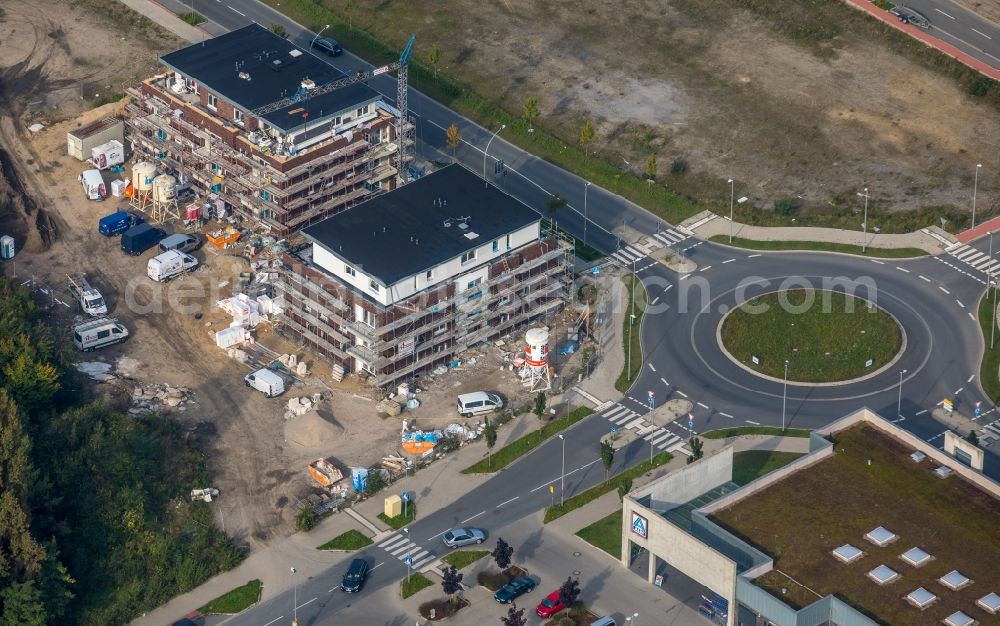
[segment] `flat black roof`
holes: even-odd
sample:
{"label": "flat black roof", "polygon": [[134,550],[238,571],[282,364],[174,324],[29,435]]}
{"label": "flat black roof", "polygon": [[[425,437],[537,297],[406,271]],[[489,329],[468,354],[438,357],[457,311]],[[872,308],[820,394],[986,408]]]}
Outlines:
{"label": "flat black roof", "polygon": [[[491,185],[487,189],[481,178],[460,166],[453,164],[385,194],[375,197],[303,230],[303,234],[345,261],[388,285],[426,270],[539,220],[540,215],[524,204]],[[469,226],[463,230],[459,225],[463,221]],[[466,237],[471,233],[478,235],[474,238]]]}
{"label": "flat black roof", "polygon": [[[187,76],[248,112],[294,94],[306,78],[321,86],[344,76],[341,72],[285,39],[256,23],[170,53],[159,59],[164,65]],[[284,131],[289,131],[304,124],[303,110],[308,111],[308,120],[315,120],[378,98],[379,94],[364,83],[356,83],[262,116],[268,123]],[[241,72],[249,76],[249,80],[240,77]]]}

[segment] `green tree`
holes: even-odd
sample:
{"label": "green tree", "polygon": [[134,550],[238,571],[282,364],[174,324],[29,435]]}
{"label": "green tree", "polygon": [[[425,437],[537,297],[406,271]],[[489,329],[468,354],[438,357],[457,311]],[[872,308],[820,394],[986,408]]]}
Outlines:
{"label": "green tree", "polygon": [[458,572],[456,567],[453,565],[443,571],[442,578],[442,588],[444,593],[452,597],[462,589],[461,583],[464,576],[463,574]]}
{"label": "green tree", "polygon": [[589,157],[588,145],[595,139],[595,132],[593,124],[590,120],[586,120],[581,127],[579,135],[579,144],[585,153],[585,157]]}
{"label": "green tree", "polygon": [[526,121],[529,127],[532,128],[535,120],[540,116],[539,102],[537,98],[529,97],[525,102],[523,108],[522,116]]}
{"label": "green tree", "polygon": [[631,491],[632,487],[632,479],[627,478],[621,482],[618,487],[618,493],[620,501],[623,501],[624,497]]}
{"label": "green tree", "polygon": [[491,422],[487,416],[485,421],[484,430],[484,436],[488,450],[488,463],[491,468],[491,452],[497,441],[497,429],[494,423]]}
{"label": "green tree", "polygon": [[687,457],[687,463],[690,464],[702,458],[703,456],[703,443],[698,437],[692,437],[689,441],[690,449],[691,447],[692,454]]}
{"label": "green tree", "polygon": [[975,445],[979,445],[979,439],[977,434],[975,430],[970,430],[968,434],[966,435],[965,440]]}
{"label": "green tree", "polygon": [[602,463],[606,471],[606,483],[609,479],[610,470],[614,462],[615,449],[609,440],[601,441],[600,452]]}
{"label": "green tree", "polygon": [[559,600],[568,608],[573,608],[577,601],[581,592],[579,585],[579,580],[571,577],[568,577],[560,587],[558,591]]}
{"label": "green tree", "polygon": [[306,506],[295,515],[295,526],[297,530],[306,532],[314,528],[317,522],[317,516],[314,507],[307,502]]}
{"label": "green tree", "polygon": [[501,538],[498,538],[495,549],[491,554],[496,564],[501,570],[505,570],[510,566],[513,553],[513,547],[511,546]]}
{"label": "green tree", "polygon": [[657,161],[655,155],[651,155],[647,157],[646,162],[645,175],[648,180],[654,180],[656,176],[657,168]]}
{"label": "green tree", "polygon": [[288,38],[288,34],[286,30],[282,25],[274,23],[269,28],[270,31],[278,36],[286,39]]}
{"label": "green tree", "polygon": [[546,202],[546,209],[549,215],[549,219],[553,234],[553,236],[557,236],[557,221],[556,219],[558,210],[567,206],[567,200],[558,193],[554,193]]}
{"label": "green tree", "polygon": [[432,66],[434,75],[436,78],[437,67],[441,59],[441,50],[435,42],[432,46],[428,54],[427,61]]}
{"label": "green tree", "polygon": [[542,418],[545,413],[546,405],[546,397],[544,392],[539,392],[536,396],[534,402],[534,408],[533,410],[534,414],[540,418]]}
{"label": "green tree", "polygon": [[40,591],[31,580],[24,582],[16,582],[6,587],[0,594],[0,603],[3,607],[0,616],[0,623],[4,626],[46,626],[48,622],[44,601]]}
{"label": "green tree", "polygon": [[446,140],[448,148],[451,150],[453,159],[455,159],[456,151],[462,140],[462,136],[456,124],[452,123],[448,128],[446,132]]}
{"label": "green tree", "polygon": [[525,609],[522,608],[518,609],[515,602],[509,608],[506,616],[500,617],[501,621],[504,626],[526,626],[527,622],[526,618],[524,617]]}

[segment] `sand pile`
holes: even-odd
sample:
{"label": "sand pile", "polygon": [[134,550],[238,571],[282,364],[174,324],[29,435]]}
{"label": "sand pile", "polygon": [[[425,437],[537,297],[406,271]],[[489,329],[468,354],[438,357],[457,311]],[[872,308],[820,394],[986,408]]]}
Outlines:
{"label": "sand pile", "polygon": [[343,427],[332,422],[322,416],[315,409],[284,423],[284,434],[286,441],[304,449],[327,448],[341,439],[344,431]]}

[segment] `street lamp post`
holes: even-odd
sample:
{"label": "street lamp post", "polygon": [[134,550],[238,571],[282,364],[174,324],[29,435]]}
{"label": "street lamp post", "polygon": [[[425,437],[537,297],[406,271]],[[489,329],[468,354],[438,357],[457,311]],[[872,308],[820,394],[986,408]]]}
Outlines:
{"label": "street lamp post", "polygon": [[407,538],[408,547],[407,548],[406,558],[404,560],[407,566],[407,585],[410,581],[410,576],[412,560],[410,553],[410,547],[409,536],[409,532],[408,527],[404,527],[403,530]]}
{"label": "street lamp post", "polygon": [[298,626],[297,613],[297,582],[295,578],[296,571],[295,567],[291,567],[291,571],[293,582],[293,615],[292,626]]}
{"label": "street lamp post", "polygon": [[789,365],[789,361],[786,359],[784,363],[784,374],[783,393],[782,416],[782,430],[784,433],[786,421],[786,409],[787,391],[788,369]]}
{"label": "street lamp post", "polygon": [[560,488],[560,501],[561,507],[564,503],[564,489],[565,467],[565,438],[563,434],[558,434],[559,438],[562,442],[562,463],[561,467]]}
{"label": "street lamp post", "polygon": [[587,208],[588,190],[592,183],[588,180],[585,184],[584,207],[584,226],[583,235],[584,245],[587,246],[587,225],[588,227]]}
{"label": "street lamp post", "polygon": [[734,215],[733,211],[734,207],[734,179],[729,177],[728,182],[731,186],[730,209],[730,230],[729,243],[731,244],[733,240],[733,219]]}
{"label": "street lamp post", "polygon": [[862,248],[863,255],[866,251],[867,243],[867,216],[869,197],[869,191],[866,186],[863,193],[857,193],[858,196],[865,198],[863,225],[863,242]]}
{"label": "street lamp post", "polygon": [[907,373],[907,369],[902,369],[900,373],[898,397],[897,406],[897,418],[901,418],[901,398],[902,390],[903,376]]}
{"label": "street lamp post", "polygon": [[310,47],[312,47],[315,42],[320,36],[324,31],[330,27],[329,25],[325,25],[314,37],[311,41],[310,43]]}
{"label": "street lamp post", "polygon": [[487,173],[486,170],[487,156],[490,145],[492,142],[503,129],[507,126],[503,123],[500,128],[495,132],[493,134],[488,142],[484,151],[484,163],[483,170],[484,184],[487,189],[488,187]]}
{"label": "street lamp post", "polygon": [[974,182],[974,189],[972,209],[972,228],[976,227],[975,226],[976,208],[976,202],[978,182],[978,173],[982,166],[982,163],[977,163],[975,171]]}

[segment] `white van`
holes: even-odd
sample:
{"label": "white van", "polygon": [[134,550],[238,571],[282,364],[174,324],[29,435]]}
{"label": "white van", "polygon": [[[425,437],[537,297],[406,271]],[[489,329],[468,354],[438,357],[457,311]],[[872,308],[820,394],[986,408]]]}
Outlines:
{"label": "white van", "polygon": [[168,236],[159,242],[159,251],[164,252],[174,250],[184,253],[192,252],[200,246],[201,242],[197,235],[183,233],[179,233]]}
{"label": "white van", "polygon": [[129,332],[125,326],[110,318],[102,318],[80,324],[74,327],[74,345],[79,350],[88,352],[96,349],[123,342],[128,338]]}
{"label": "white van", "polygon": [[148,277],[157,282],[165,282],[183,273],[194,270],[197,266],[198,262],[194,257],[176,250],[170,250],[150,259],[147,264],[147,273]]}
{"label": "white van", "polygon": [[91,200],[103,201],[107,196],[107,192],[101,172],[96,169],[93,169],[82,172],[79,178],[85,192],[86,197]]}
{"label": "white van", "polygon": [[249,387],[259,390],[269,398],[277,396],[284,392],[284,381],[279,375],[265,367],[245,376],[245,384]]}
{"label": "white van", "polygon": [[605,616],[599,618],[595,621],[590,624],[590,626],[617,626],[616,622],[610,617]]}
{"label": "white van", "polygon": [[503,408],[504,404],[503,400],[496,394],[480,391],[459,395],[457,398],[457,409],[459,414],[463,417],[471,417],[478,414],[494,412],[492,411]]}

